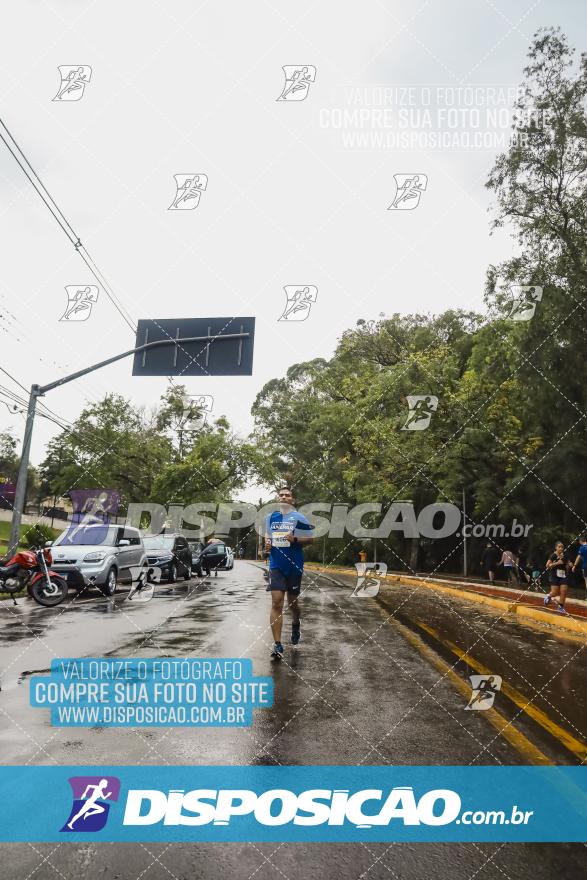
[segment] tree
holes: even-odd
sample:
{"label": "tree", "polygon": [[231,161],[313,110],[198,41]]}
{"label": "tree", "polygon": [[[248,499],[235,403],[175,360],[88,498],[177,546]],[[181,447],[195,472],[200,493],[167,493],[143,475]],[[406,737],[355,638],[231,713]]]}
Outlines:
{"label": "tree", "polygon": [[188,395],[185,386],[171,385],[161,399],[162,403],[156,414],[155,423],[157,430],[165,433],[176,452],[178,460],[182,460],[184,456],[192,447],[202,427],[204,411]]}
{"label": "tree", "polygon": [[49,444],[47,454],[41,466],[42,483],[50,494],[61,496],[76,488],[113,488],[119,491],[123,509],[129,501],[141,501],[150,498],[154,481],[157,475],[173,456],[170,441],[148,422],[143,412],[120,395],[113,393],[105,396],[103,400],[84,409],[70,430],[65,430]]}
{"label": "tree", "polygon": [[173,504],[187,505],[196,501],[218,502],[231,500],[236,492],[244,487],[248,479],[259,470],[259,454],[254,446],[241,440],[231,431],[225,419],[220,419],[212,426],[205,426],[198,434],[189,452],[179,461],[169,461],[154,480],[150,499],[166,506]]}
{"label": "tree", "polygon": [[[199,500],[231,500],[232,493],[243,487],[248,479],[261,468],[262,460],[256,448],[235,435],[223,417],[193,433],[183,422],[175,393],[167,392],[162,399],[162,406],[150,417],[119,394],[109,394],[101,401],[85,408],[70,430],[64,431],[50,442],[40,470],[44,494],[62,496],[77,488],[93,488],[114,489],[120,493],[122,512],[130,502],[154,501],[166,505],[174,503],[185,504]],[[182,440],[174,443],[172,430],[177,417]]]}
{"label": "tree", "polygon": [[0,432],[0,473],[1,477],[0,482],[15,482],[18,473],[19,459],[16,451],[17,443],[13,435],[8,431]]}
{"label": "tree", "polygon": [[524,396],[518,413],[523,423],[516,457],[504,488],[515,495],[519,506],[534,509],[552,528],[572,538],[585,527],[581,486],[574,475],[587,467],[586,401],[583,359],[585,329],[584,304],[587,275],[587,252],[585,246],[587,227],[587,60],[584,54],[574,67],[574,52],[558,29],[539,30],[530,48],[525,85],[517,105],[514,139],[508,151],[497,159],[487,184],[496,197],[496,226],[510,225],[521,249],[518,256],[488,271],[487,301],[491,308],[503,311],[505,295],[499,288],[513,282],[543,286],[543,296],[531,321],[510,326],[507,332],[510,347],[518,355],[514,378],[521,388],[531,388],[531,400]]}

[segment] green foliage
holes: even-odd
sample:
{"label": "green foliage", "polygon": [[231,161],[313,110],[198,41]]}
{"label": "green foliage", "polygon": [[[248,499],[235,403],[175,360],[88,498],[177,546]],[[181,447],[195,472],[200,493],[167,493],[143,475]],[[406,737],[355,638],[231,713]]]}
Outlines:
{"label": "green foliage", "polygon": [[16,450],[16,441],[13,435],[9,431],[0,432],[0,482],[15,482],[18,470],[18,464],[19,460]]}
{"label": "green foliage", "polygon": [[163,395],[161,406],[150,416],[117,393],[107,394],[103,400],[84,409],[70,431],[65,431],[49,443],[47,453],[40,470],[44,494],[61,496],[76,488],[114,488],[121,494],[121,511],[131,502],[154,501],[165,505],[187,503],[197,500],[229,500],[232,492],[244,485],[259,458],[256,448],[234,436],[224,418],[219,418],[214,425],[192,430],[182,415],[180,405],[185,389],[175,388]]}
{"label": "green foliage", "polygon": [[49,526],[42,523],[37,523],[27,527],[22,530],[21,545],[29,549],[37,547],[44,546],[46,542],[54,540],[56,531]]}

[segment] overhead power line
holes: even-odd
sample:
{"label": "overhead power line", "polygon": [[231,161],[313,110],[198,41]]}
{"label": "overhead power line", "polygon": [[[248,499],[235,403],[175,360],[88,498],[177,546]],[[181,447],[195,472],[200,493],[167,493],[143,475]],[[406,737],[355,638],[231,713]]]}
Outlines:
{"label": "overhead power line", "polygon": [[93,276],[104,291],[129,328],[136,333],[136,324],[81,241],[81,239],[63,213],[9,129],[0,116],[0,138],[7,148],[72,245],[79,254]]}
{"label": "overhead power line", "polygon": [[23,390],[24,390],[27,395],[29,394],[29,390],[19,381],[14,377],[4,368],[0,365],[0,370],[12,380],[16,384]]}

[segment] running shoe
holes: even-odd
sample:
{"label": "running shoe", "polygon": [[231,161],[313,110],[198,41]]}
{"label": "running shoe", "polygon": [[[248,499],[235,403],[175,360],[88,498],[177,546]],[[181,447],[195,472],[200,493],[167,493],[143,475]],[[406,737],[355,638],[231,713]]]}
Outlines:
{"label": "running shoe", "polygon": [[544,598],[543,602],[544,606],[548,606],[550,604],[551,600],[551,596],[549,595],[548,595]]}
{"label": "running shoe", "polygon": [[566,610],[564,606],[559,604],[558,611],[560,613],[568,616],[568,612]]}
{"label": "running shoe", "polygon": [[291,634],[291,644],[296,645],[300,642],[300,622],[298,621],[292,623]]}
{"label": "running shoe", "polygon": [[271,653],[271,657],[278,659],[282,659],[284,651],[283,646],[280,642],[275,642]]}

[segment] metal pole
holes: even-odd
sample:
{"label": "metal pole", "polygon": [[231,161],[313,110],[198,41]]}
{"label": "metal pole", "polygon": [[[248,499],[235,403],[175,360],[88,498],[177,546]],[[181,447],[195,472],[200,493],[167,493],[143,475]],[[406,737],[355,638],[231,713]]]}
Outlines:
{"label": "metal pole", "polygon": [[466,508],[465,489],[463,486],[462,493],[462,503],[463,525],[463,574],[466,578],[468,573],[467,556],[467,539],[465,526],[466,524]]}
{"label": "metal pole", "polygon": [[27,476],[31,441],[37,398],[54,389],[103,367],[141,351],[147,351],[156,347],[201,341],[215,342],[220,340],[249,338],[251,333],[245,332],[240,333],[188,337],[176,339],[172,338],[146,343],[121,353],[43,386],[34,383],[31,388],[24,436],[14,504],[8,552],[14,552],[18,544],[20,528],[26,495]]}
{"label": "metal pole", "polygon": [[141,351],[145,352],[154,348],[170,345],[187,344],[202,341],[212,342],[248,338],[251,334],[247,332],[229,334],[174,338],[170,337],[166,339],[149,342],[113,356],[105,360],[78,371],[46,385],[39,387],[38,396],[43,395],[47,392],[54,389],[103,367]]}
{"label": "metal pole", "polygon": [[40,390],[38,384],[32,384],[30,393],[20,462],[17,481],[8,549],[8,555],[14,553],[18,545],[23,512],[25,504],[30,449],[37,399]]}

